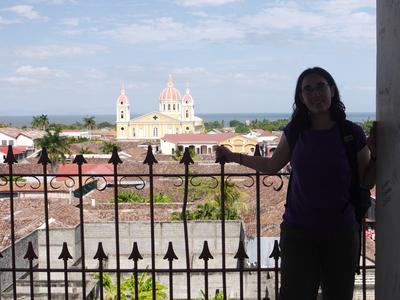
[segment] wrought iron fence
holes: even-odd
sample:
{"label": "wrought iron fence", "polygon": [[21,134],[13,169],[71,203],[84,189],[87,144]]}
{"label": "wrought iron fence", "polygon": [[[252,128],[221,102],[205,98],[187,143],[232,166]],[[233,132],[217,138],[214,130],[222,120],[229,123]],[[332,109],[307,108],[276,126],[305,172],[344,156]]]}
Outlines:
{"label": "wrought iron fence", "polygon": [[[98,242],[97,251],[92,258],[98,261],[97,267],[87,267],[85,240],[85,230],[83,198],[87,184],[101,178],[106,181],[110,174],[87,175],[83,173],[82,166],[87,162],[82,155],[77,155],[73,162],[78,168],[78,174],[52,174],[48,173],[51,162],[44,147],[38,162],[43,170],[41,174],[17,174],[12,166],[17,162],[13,155],[12,146],[9,146],[8,153],[4,163],[8,165],[8,173],[0,174],[1,186],[9,186],[11,253],[11,266],[0,267],[0,273],[7,272],[12,274],[10,289],[13,299],[18,299],[17,282],[22,273],[29,279],[29,292],[31,300],[35,298],[35,273],[46,273],[46,297],[52,300],[52,274],[63,274],[64,298],[69,299],[71,295],[68,287],[71,283],[69,277],[73,273],[81,274],[81,294],[83,299],[93,296],[87,290],[87,277],[96,272],[97,287],[96,294],[100,299],[104,299],[104,273],[115,273],[117,300],[127,296],[121,293],[121,285],[124,274],[132,274],[135,283],[130,298],[139,300],[139,289],[138,282],[140,274],[148,272],[151,276],[151,299],[157,299],[156,274],[165,274],[168,278],[168,299],[174,299],[174,278],[178,273],[186,275],[186,299],[193,299],[191,286],[194,274],[202,276],[204,292],[203,299],[212,298],[209,282],[209,274],[219,274],[222,282],[220,297],[224,299],[228,299],[227,274],[237,274],[238,278],[239,299],[247,299],[243,286],[244,273],[251,272],[256,273],[256,299],[269,299],[268,294],[262,286],[262,276],[273,274],[274,279],[273,290],[274,298],[279,300],[279,262],[280,252],[277,239],[270,256],[275,262],[273,267],[261,267],[261,248],[260,187],[264,185],[279,191],[283,186],[282,176],[288,176],[288,172],[273,175],[260,174],[259,172],[247,173],[225,173],[225,161],[218,161],[220,169],[218,173],[196,174],[188,172],[193,161],[187,148],[180,162],[184,167],[184,172],[177,174],[155,174],[153,166],[157,163],[150,145],[143,163],[148,166],[148,172],[141,174],[123,174],[118,172],[118,167],[122,162],[115,148],[109,161],[113,168],[114,217],[115,237],[115,268],[106,267],[107,257],[102,242]],[[213,178],[220,190],[220,214],[221,258],[220,267],[209,267],[209,262],[213,257],[206,239],[203,244],[203,248],[198,258],[203,261],[203,268],[191,267],[187,213],[189,186],[193,177],[204,177]],[[245,266],[244,262],[248,258],[243,241],[239,241],[234,257],[237,261],[236,267],[228,267],[226,262],[225,227],[225,186],[229,183],[228,179],[237,176],[244,176],[252,180],[248,186],[256,189],[256,247],[257,265]],[[175,186],[182,186],[184,191],[182,211],[184,235],[185,267],[174,268],[174,261],[178,259],[171,241],[163,259],[168,261],[168,268],[158,268],[156,264],[155,249],[154,181],[157,177],[178,178],[179,182]],[[150,233],[151,262],[149,268],[139,268],[139,262],[143,257],[139,250],[140,246],[134,241],[131,253],[128,258],[133,261],[133,268],[121,267],[120,250],[120,229],[118,197],[119,188],[127,178],[136,178],[135,188],[142,189],[148,184],[149,191]],[[58,189],[53,180],[61,177],[65,179],[64,183],[69,187],[75,184],[77,178],[79,205],[79,218],[80,254],[79,267],[70,267],[67,262],[73,258],[65,241],[57,258],[63,262],[63,267],[52,267],[50,251],[49,206],[48,188]],[[30,188],[43,187],[45,229],[45,266],[34,267],[34,262],[38,257],[31,242],[29,242],[23,258],[28,262],[26,267],[17,267],[15,225],[16,219],[14,206],[15,200],[14,185],[19,187],[29,184],[19,180],[24,177],[32,177],[38,182]],[[366,271],[376,266],[366,266],[366,246],[364,233],[362,241],[362,261],[361,265],[362,285],[362,299],[367,299],[366,293],[367,289]],[[271,176],[276,177],[280,183],[276,186],[266,180]],[[258,147],[254,155],[261,155]],[[104,184],[99,190],[107,188]],[[0,251],[0,260],[4,259]],[[0,300],[2,294],[0,285]]]}

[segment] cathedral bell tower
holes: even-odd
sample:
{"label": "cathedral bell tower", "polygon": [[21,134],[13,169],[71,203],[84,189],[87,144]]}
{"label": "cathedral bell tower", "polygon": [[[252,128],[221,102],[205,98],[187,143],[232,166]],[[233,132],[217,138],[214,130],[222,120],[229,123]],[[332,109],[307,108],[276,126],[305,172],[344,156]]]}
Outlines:
{"label": "cathedral bell tower", "polygon": [[125,90],[124,85],[122,85],[120,94],[118,98],[117,97],[116,114],[116,132],[117,138],[121,139],[125,139],[129,137],[129,131],[130,111],[130,107],[129,103],[128,98],[125,93]]}
{"label": "cathedral bell tower", "polygon": [[185,95],[182,98],[182,112],[181,119],[185,121],[193,121],[194,119],[194,102],[192,96],[191,97],[189,86],[188,88],[187,86]]}

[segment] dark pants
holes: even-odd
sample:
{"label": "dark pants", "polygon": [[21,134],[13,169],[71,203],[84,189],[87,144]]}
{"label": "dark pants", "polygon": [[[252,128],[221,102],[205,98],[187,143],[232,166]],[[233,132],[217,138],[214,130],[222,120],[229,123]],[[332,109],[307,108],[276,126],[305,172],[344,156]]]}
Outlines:
{"label": "dark pants", "polygon": [[315,300],[317,296],[319,285],[321,285],[324,300],[351,300],[353,296],[354,280],[354,276],[356,264],[358,257],[358,248],[359,240],[357,228],[348,228],[326,233],[313,232],[281,225],[281,232],[280,246],[281,250],[281,282],[280,299],[285,300]]}

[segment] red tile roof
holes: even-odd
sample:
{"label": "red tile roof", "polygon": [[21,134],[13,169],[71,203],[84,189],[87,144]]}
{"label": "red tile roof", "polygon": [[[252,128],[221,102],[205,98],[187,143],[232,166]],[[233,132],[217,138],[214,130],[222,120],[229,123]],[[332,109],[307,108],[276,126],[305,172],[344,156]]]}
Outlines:
{"label": "red tile roof", "polygon": [[[26,152],[27,151],[27,147],[23,146],[13,146],[13,151],[14,155],[22,154]],[[8,152],[8,146],[0,146],[0,153],[7,154]]]}
{"label": "red tile roof", "polygon": [[[112,164],[104,163],[88,163],[82,165],[82,173],[85,174],[113,174],[113,166]],[[58,171],[59,174],[78,174],[78,165],[76,164],[65,164],[59,166]]]}
{"label": "red tile roof", "polygon": [[176,143],[218,143],[229,138],[239,135],[235,133],[222,133],[220,134],[166,134],[162,139],[169,142]]}

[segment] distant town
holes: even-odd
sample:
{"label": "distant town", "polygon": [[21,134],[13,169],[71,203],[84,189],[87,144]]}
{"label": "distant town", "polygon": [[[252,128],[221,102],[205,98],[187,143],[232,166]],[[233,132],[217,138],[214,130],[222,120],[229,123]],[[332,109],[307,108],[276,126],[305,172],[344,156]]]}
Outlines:
{"label": "distant town", "polygon": [[[89,242],[88,260],[92,258],[96,249],[94,245],[109,228],[109,223],[115,221],[115,202],[120,209],[118,216],[121,223],[132,224],[149,221],[151,217],[150,202],[154,204],[154,220],[166,228],[185,219],[214,222],[221,219],[219,179],[212,176],[193,177],[186,191],[182,184],[182,179],[171,174],[184,174],[183,164],[188,163],[188,174],[213,174],[221,172],[221,166],[215,162],[215,148],[222,145],[233,151],[251,155],[271,156],[277,146],[288,119],[275,119],[230,120],[227,124],[223,119],[207,122],[195,114],[195,98],[188,87],[182,97],[170,75],[165,88],[160,92],[159,109],[131,118],[130,100],[123,85],[115,100],[115,122],[97,122],[95,116],[83,117],[81,121],[70,124],[51,123],[47,114],[33,116],[29,126],[11,127],[7,124],[0,123],[0,254],[9,260],[1,259],[0,264],[10,264],[11,247],[13,239],[19,252],[24,252],[28,241],[36,241],[32,247],[39,256],[38,266],[45,265],[45,246],[43,238],[47,221],[52,232],[64,232],[62,236],[74,236],[73,232],[81,227],[84,220],[79,216],[82,209]],[[226,164],[224,172],[238,175],[230,177],[225,191],[226,199],[224,214],[226,220],[241,222],[235,234],[229,237],[233,241],[227,249],[226,255],[234,256],[239,240],[245,241],[248,254],[247,266],[257,265],[256,245],[254,238],[259,230],[265,250],[261,257],[261,266],[272,266],[275,262],[269,256],[279,235],[279,228],[286,198],[288,168],[282,169],[283,175],[263,179],[261,192],[255,190],[253,176],[239,176],[253,171],[237,164]],[[367,257],[373,262],[375,250],[374,214],[367,219]],[[66,241],[72,248],[81,245],[80,241],[66,237],[62,240],[50,240],[52,252],[60,252],[59,245]],[[149,172],[148,166],[149,160],[154,164],[155,176],[151,192],[148,179],[142,177]],[[0,275],[0,288],[10,286],[10,275]],[[12,224],[10,217],[11,197],[13,198],[13,209],[18,221]],[[368,119],[360,123],[367,134],[372,124],[372,120]],[[49,211],[47,218],[43,209],[44,195],[47,195]],[[90,278],[91,293],[96,293],[97,278]],[[197,258],[202,250],[193,246],[191,255]],[[168,230],[163,234],[172,240],[177,232]],[[11,190],[9,171],[11,166],[15,175]],[[50,162],[43,166],[43,148]],[[43,167],[48,168],[49,179],[45,183]],[[115,267],[113,260],[117,253],[109,252],[113,258],[109,262],[109,267]],[[124,231],[122,235],[127,240],[135,238]],[[248,274],[248,285],[254,284],[254,277]],[[13,157],[17,163],[10,164],[10,145]],[[10,288],[3,290],[3,298],[11,293]],[[81,264],[78,250],[74,264]],[[181,211],[186,198],[187,204],[185,214]],[[184,158],[185,149],[189,150],[190,158]],[[157,259],[162,261],[163,253],[157,252]],[[260,214],[259,227],[255,218],[256,214]],[[114,163],[117,163],[118,175],[114,173]],[[209,240],[218,240],[210,232]],[[124,255],[128,258],[128,249],[124,249]],[[167,277],[160,277],[164,284]],[[267,284],[272,291],[272,282]],[[115,186],[119,190],[116,197]],[[216,255],[221,255],[215,247]],[[27,283],[20,282],[21,287]],[[79,170],[79,160],[82,164]]]}

